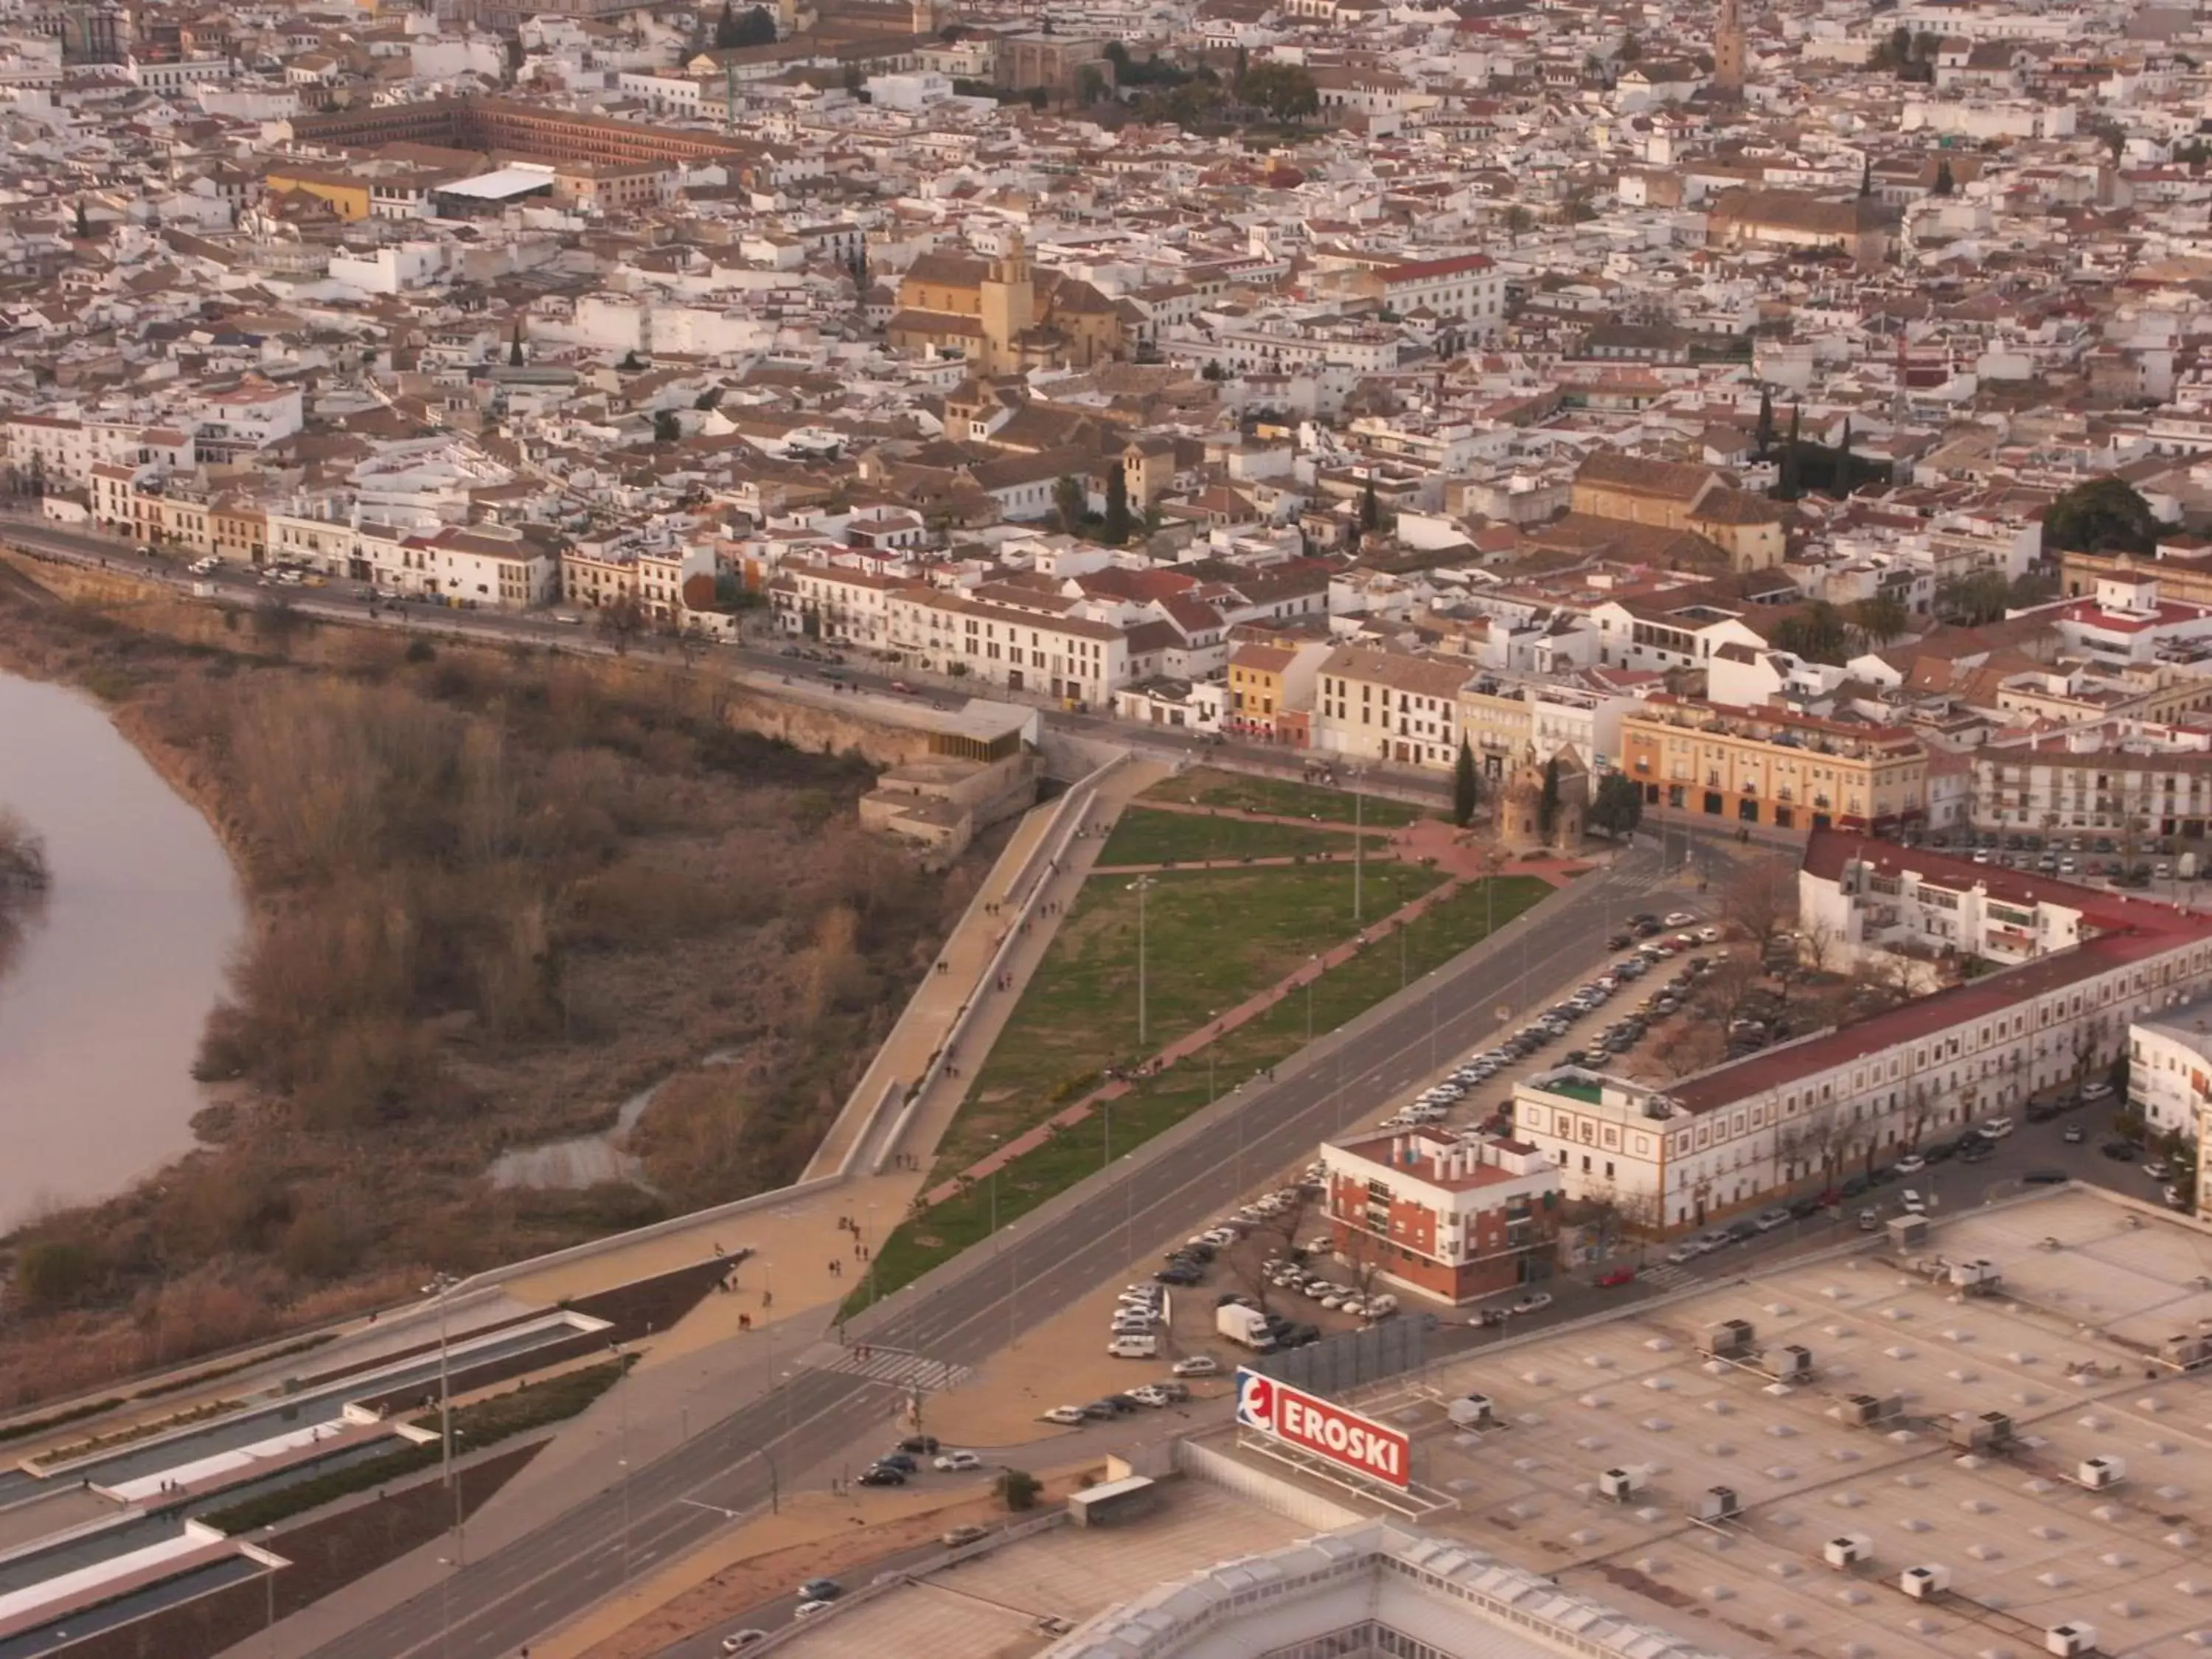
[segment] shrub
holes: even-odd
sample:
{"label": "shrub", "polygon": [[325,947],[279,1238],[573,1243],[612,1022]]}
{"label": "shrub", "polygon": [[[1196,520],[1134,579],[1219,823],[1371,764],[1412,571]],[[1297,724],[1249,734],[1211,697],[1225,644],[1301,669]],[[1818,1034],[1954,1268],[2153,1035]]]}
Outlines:
{"label": "shrub", "polygon": [[16,1295],[27,1307],[41,1312],[74,1304],[88,1292],[98,1274],[98,1262],[91,1251],[74,1240],[48,1239],[29,1243],[17,1255],[14,1279]]}
{"label": "shrub", "polygon": [[1009,1511],[1018,1512],[1034,1508],[1042,1492],[1042,1483],[1028,1472],[1010,1468],[1001,1472],[994,1482],[994,1489]]}

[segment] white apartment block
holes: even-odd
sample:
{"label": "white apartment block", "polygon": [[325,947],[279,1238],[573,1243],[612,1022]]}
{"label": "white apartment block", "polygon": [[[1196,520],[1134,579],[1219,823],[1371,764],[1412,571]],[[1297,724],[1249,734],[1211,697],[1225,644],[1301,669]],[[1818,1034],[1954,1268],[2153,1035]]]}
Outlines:
{"label": "white apartment block", "polygon": [[1066,616],[1042,614],[977,601],[953,592],[910,586],[890,594],[887,647],[926,670],[967,678],[1012,691],[1048,695],[1070,708],[1109,708],[1115,692],[1134,678],[1125,631],[1118,626]]}
{"label": "white apartment block", "polygon": [[2186,1133],[2202,1143],[2203,1132],[2212,1119],[2212,1000],[2184,1004],[2137,1021],[2130,1034],[2128,1101],[2154,1133]]}
{"label": "white apartment block", "polygon": [[1319,669],[1312,729],[1312,747],[1356,760],[1382,761],[1448,770],[1455,764],[1459,744],[1459,696],[1469,673],[1465,665],[1354,647],[1342,647],[1333,652]]}
{"label": "white apartment block", "polygon": [[2070,948],[2100,933],[2124,930],[2128,901],[2102,891],[1872,840],[1825,832],[1812,836],[1799,877],[1799,927],[1844,961],[1904,951],[1924,957],[1975,956],[2008,966]]}
{"label": "white apartment block", "polygon": [[1540,1076],[1516,1088],[1514,1134],[1559,1162],[1569,1197],[1613,1200],[1632,1222],[1678,1230],[1896,1159],[1932,1135],[2021,1109],[2035,1092],[2090,1080],[2125,1051],[2135,1024],[2212,989],[2212,921],[2141,902],[2125,908],[2125,927],[1909,1003],[1876,1018],[1802,1038],[1656,1089],[1572,1067]]}
{"label": "white apartment block", "polygon": [[1972,757],[1972,819],[1984,827],[2014,827],[2039,833],[2086,830],[2116,836],[2127,835],[2203,836],[2212,822],[2212,754],[2179,748],[2160,750],[2147,743],[2138,748],[2069,751],[2063,735],[2049,747],[1982,750]]}

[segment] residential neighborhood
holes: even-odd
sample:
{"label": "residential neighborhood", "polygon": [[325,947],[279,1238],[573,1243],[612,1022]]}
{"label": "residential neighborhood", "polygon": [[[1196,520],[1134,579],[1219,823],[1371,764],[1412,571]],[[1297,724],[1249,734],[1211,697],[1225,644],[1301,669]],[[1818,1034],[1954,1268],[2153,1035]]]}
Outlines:
{"label": "residential neighborhood", "polygon": [[[2212,1328],[2212,14],[2129,0],[0,0],[0,1120],[16,1167],[0,1185],[0,1656],[859,1656],[1512,1654],[2070,1659],[2206,1647],[2186,1466]],[[1882,1533],[1800,1536],[1812,1490]],[[2124,1500],[2125,1453],[2174,1482]]]}

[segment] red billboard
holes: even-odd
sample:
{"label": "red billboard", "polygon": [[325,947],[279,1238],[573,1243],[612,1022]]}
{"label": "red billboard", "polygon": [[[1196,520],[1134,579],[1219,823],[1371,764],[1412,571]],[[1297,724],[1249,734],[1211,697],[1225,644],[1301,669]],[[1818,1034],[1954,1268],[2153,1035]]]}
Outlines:
{"label": "red billboard", "polygon": [[1327,1401],[1246,1368],[1237,1373],[1237,1420],[1240,1425],[1322,1458],[1364,1478],[1404,1491],[1410,1486],[1409,1443],[1407,1435]]}

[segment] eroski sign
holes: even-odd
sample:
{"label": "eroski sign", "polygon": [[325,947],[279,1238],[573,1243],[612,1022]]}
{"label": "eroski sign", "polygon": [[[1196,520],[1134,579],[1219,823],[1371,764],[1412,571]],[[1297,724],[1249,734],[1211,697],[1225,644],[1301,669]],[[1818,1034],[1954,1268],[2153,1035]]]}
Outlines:
{"label": "eroski sign", "polygon": [[1332,1402],[1245,1368],[1237,1376],[1237,1419],[1239,1425],[1327,1460],[1366,1479],[1403,1490],[1410,1486],[1408,1437]]}

